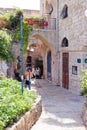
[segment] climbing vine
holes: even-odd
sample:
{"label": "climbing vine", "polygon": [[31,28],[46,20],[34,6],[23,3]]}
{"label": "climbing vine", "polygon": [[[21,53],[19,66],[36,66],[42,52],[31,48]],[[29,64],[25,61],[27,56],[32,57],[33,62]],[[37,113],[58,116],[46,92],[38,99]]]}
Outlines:
{"label": "climbing vine", "polygon": [[[27,24],[25,20],[23,20],[23,48],[24,54],[26,52],[28,44],[29,36],[31,29],[28,24]],[[14,31],[13,32],[12,36],[14,40],[12,40],[18,43],[20,42],[20,26]]]}
{"label": "climbing vine", "polygon": [[[17,42],[18,44],[20,41],[20,16],[22,15],[23,18],[23,14],[22,10],[19,9],[19,11],[18,9],[15,15],[14,14],[10,16],[10,28],[12,36],[13,41]],[[31,28],[28,24],[24,18],[23,19],[23,48],[24,54],[26,52],[27,48],[29,35]]]}
{"label": "climbing vine", "polygon": [[[7,36],[7,34],[9,38],[8,37],[7,39],[9,39],[9,42],[10,43],[12,42],[14,42],[19,43],[20,41],[20,16],[22,15],[23,18],[23,11],[21,9],[17,9],[17,10],[12,13],[13,12],[7,12],[6,10],[6,14],[5,16],[5,12],[3,16],[3,12],[1,15],[0,13],[0,29],[2,30],[4,28],[6,30],[9,30],[9,32],[10,33],[6,34],[6,31],[2,34],[0,34],[2,36],[0,37],[4,37],[4,39],[6,39],[6,38]],[[24,53],[26,52],[28,43],[29,35],[31,28],[26,21],[24,17],[23,20],[23,49]],[[11,53],[10,49],[11,49],[10,44],[9,44],[8,48],[9,46],[9,48],[8,50],[6,46],[5,46],[7,43],[8,45],[8,41],[5,40],[5,43],[6,44],[2,47],[0,49],[0,58],[5,59],[3,60],[10,58],[11,58],[12,54],[10,54]],[[3,39],[3,38],[1,38],[0,40],[0,44],[3,45],[1,40]],[[9,56],[5,53],[9,52],[7,53],[11,55],[8,57]],[[5,49],[6,51],[4,54]],[[3,35],[4,33],[5,35]],[[6,49],[5,48],[6,47]]]}

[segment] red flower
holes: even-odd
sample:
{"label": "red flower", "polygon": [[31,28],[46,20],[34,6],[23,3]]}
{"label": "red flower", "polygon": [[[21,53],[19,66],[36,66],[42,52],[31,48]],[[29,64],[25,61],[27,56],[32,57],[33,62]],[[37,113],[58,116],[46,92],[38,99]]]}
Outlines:
{"label": "red flower", "polygon": [[48,26],[48,21],[45,21],[44,24],[44,26]]}
{"label": "red flower", "polygon": [[26,21],[29,25],[33,25],[34,24],[34,20],[26,19]]}

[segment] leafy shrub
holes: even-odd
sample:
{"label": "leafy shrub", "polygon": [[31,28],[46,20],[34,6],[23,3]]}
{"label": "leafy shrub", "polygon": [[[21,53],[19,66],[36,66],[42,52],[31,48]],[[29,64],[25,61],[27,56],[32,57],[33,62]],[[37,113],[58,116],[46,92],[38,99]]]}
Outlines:
{"label": "leafy shrub", "polygon": [[[13,41],[19,43],[20,41],[20,16],[23,16],[23,12],[21,9],[16,9],[18,10],[14,10],[14,12],[9,11],[11,12],[6,11],[4,14],[3,11],[1,15],[0,13],[0,29],[5,28],[7,30],[9,30],[9,38],[6,39],[9,39],[10,42]],[[32,28],[30,27],[26,21],[27,20],[23,17],[23,52],[26,53],[28,44],[29,36],[30,32]],[[5,59],[6,55],[5,57],[3,52],[1,59],[2,58],[4,57]],[[2,47],[2,51],[6,50],[4,49],[6,48],[3,49]],[[7,36],[5,35],[4,35],[5,37]],[[0,38],[1,40],[3,39],[1,38]],[[11,41],[10,40],[11,38]]]}
{"label": "leafy shrub", "polygon": [[22,94],[21,89],[21,83],[18,82],[18,81],[10,79],[3,79],[5,80],[0,80],[0,130],[4,130],[7,126],[13,124],[13,122],[18,120],[20,116],[21,115],[23,114],[31,108],[34,101],[36,97],[36,93],[32,91],[27,91],[25,88],[24,94]]}
{"label": "leafy shrub", "polygon": [[4,60],[9,60],[13,59],[13,57],[11,49],[11,37],[8,33],[7,30],[3,29],[5,30],[0,30],[0,58]]}
{"label": "leafy shrub", "polygon": [[82,96],[83,94],[86,98],[87,100],[87,70],[82,70],[81,85],[81,90]]}

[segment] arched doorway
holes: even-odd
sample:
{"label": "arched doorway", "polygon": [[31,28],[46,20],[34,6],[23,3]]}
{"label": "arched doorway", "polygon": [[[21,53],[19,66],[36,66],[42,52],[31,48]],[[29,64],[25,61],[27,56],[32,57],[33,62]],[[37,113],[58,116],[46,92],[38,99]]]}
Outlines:
{"label": "arched doorway", "polygon": [[26,63],[26,67],[31,67],[32,65],[32,57],[31,56],[27,56]]}
{"label": "arched doorway", "polygon": [[34,62],[35,68],[38,68],[39,66],[40,70],[40,79],[43,75],[43,59],[42,58],[40,59],[39,57],[35,59],[35,64]]}
{"label": "arched doorway", "polygon": [[47,79],[51,80],[51,52],[50,50],[47,54]]}

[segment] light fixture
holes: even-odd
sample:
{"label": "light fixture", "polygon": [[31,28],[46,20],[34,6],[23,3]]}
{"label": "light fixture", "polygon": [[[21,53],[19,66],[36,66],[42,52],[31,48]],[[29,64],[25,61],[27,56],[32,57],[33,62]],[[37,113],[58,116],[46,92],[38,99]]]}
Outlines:
{"label": "light fixture", "polygon": [[34,52],[34,48],[31,48],[30,51],[33,52]]}
{"label": "light fixture", "polygon": [[29,51],[29,45],[27,48],[27,51]]}

